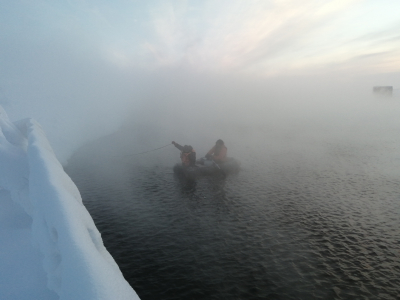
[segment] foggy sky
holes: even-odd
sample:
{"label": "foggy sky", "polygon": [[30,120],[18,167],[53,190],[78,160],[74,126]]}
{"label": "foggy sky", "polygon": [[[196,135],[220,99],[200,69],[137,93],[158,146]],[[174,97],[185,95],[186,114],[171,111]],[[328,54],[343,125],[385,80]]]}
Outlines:
{"label": "foggy sky", "polygon": [[236,112],[245,112],[244,122],[253,119],[258,106],[269,112],[279,103],[279,111],[287,113],[283,107],[290,107],[292,117],[308,114],[311,106],[314,115],[334,105],[334,95],[357,91],[369,93],[373,85],[392,85],[399,88],[400,54],[400,2],[393,0],[377,1],[338,0],[328,1],[301,1],[287,0],[265,1],[79,1],[18,1],[0,2],[0,105],[4,106],[13,120],[34,116],[42,124],[60,159],[64,160],[83,142],[113,132],[129,117],[162,120],[179,118],[178,109],[185,115],[193,114],[193,108],[200,112],[210,111],[215,120],[229,108],[237,120],[243,117]]}

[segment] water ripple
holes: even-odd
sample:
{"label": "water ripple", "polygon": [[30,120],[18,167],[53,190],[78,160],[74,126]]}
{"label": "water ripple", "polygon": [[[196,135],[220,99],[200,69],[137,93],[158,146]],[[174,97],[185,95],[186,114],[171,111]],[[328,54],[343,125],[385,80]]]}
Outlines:
{"label": "water ripple", "polygon": [[283,164],[279,158],[270,160],[226,177],[203,177],[194,182],[174,177],[169,165],[135,165],[123,160],[110,163],[97,161],[89,166],[78,159],[71,161],[67,170],[80,189],[84,201],[102,235],[105,245],[118,263],[125,277],[143,300],[150,299],[400,299],[400,180],[366,165],[369,160],[355,159],[343,150],[337,160],[329,165],[308,164],[298,159],[296,164]]}

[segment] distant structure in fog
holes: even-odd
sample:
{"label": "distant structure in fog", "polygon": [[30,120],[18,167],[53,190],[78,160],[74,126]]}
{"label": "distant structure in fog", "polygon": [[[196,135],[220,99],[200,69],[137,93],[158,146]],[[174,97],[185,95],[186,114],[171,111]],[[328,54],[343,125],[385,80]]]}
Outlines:
{"label": "distant structure in fog", "polygon": [[373,88],[373,92],[375,95],[392,96],[393,94],[393,86],[374,86]]}

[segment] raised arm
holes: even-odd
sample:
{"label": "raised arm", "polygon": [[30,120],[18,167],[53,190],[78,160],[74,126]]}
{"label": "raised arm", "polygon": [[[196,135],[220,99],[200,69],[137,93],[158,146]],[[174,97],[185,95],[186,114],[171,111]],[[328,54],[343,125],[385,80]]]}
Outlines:
{"label": "raised arm", "polygon": [[172,140],[172,144],[181,151],[183,151],[183,146],[182,146],[179,144],[173,141]]}

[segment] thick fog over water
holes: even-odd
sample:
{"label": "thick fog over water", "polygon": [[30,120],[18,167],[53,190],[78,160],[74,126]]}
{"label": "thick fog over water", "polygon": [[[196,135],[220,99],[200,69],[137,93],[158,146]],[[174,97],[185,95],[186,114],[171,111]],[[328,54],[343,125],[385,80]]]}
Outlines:
{"label": "thick fog over water", "polygon": [[218,138],[228,139],[232,146],[252,142],[251,138],[268,143],[271,137],[278,136],[296,139],[321,139],[328,141],[340,138],[353,142],[377,138],[399,125],[396,116],[399,104],[399,97],[373,97],[372,85],[382,83],[396,84],[397,76],[391,76],[387,81],[383,75],[353,79],[330,76],[290,76],[275,78],[259,78],[241,75],[202,73],[179,69],[136,72],[121,70],[102,64],[92,64],[85,60],[79,61],[75,59],[69,65],[64,61],[55,68],[37,63],[22,77],[6,78],[2,86],[2,102],[13,120],[32,116],[42,124],[63,164],[75,150],[87,142],[116,131],[121,126],[128,124],[158,128],[164,133],[157,138],[149,134],[148,139],[152,146],[162,145],[173,140],[198,147],[207,147]]}
{"label": "thick fog over water", "polygon": [[[116,86],[123,85],[118,98],[108,101],[108,94],[98,103],[94,98],[92,104],[75,102],[74,114],[68,110],[62,121],[69,132],[64,131],[63,136],[59,136],[59,131],[49,125],[52,137],[70,141],[74,147],[64,152],[64,158],[69,158],[73,150],[99,137],[118,132],[116,142],[99,142],[98,152],[112,159],[116,156],[131,155],[164,146],[173,140],[183,145],[190,144],[196,149],[198,158],[204,156],[218,138],[223,138],[229,149],[229,154],[243,161],[243,167],[254,164],[252,153],[262,153],[266,161],[273,155],[281,153],[281,164],[291,164],[290,154],[300,154],[314,164],[328,164],[332,153],[341,148],[351,149],[352,155],[369,155],[369,150],[385,158],[375,163],[381,172],[397,173],[395,166],[399,164],[397,152],[399,142],[396,137],[400,122],[399,118],[400,102],[398,96],[389,97],[373,95],[371,86],[376,82],[388,82],[399,76],[386,77],[380,76],[353,79],[333,77],[298,76],[263,79],[225,74],[208,74],[169,69],[146,74],[139,78],[131,74],[124,74],[124,81],[117,82]],[[179,161],[179,152],[171,144],[170,148],[144,155],[132,157],[132,161],[150,165],[161,163],[170,166]],[[133,82],[131,86],[127,83],[129,75]],[[87,156],[96,156],[91,149]],[[116,92],[116,87],[107,87]],[[171,154],[165,157],[165,151]]]}
{"label": "thick fog over water", "polygon": [[[330,299],[338,295],[345,300],[361,295],[368,299],[387,294],[389,299],[398,295],[398,207],[400,164],[398,131],[400,106],[397,97],[375,97],[355,84],[336,84],[315,79],[311,82],[300,78],[273,82],[250,81],[233,77],[199,77],[175,74],[157,82],[158,89],[149,92],[146,99],[136,105],[140,109],[127,112],[128,117],[118,131],[86,145],[71,157],[66,170],[78,185],[85,203],[102,235],[105,245],[118,263],[125,277],[142,299],[270,299]],[[156,151],[139,154],[169,144],[172,140],[193,146],[201,158],[220,137],[225,141],[229,155],[241,161],[240,171],[222,176],[206,176],[187,181],[174,175],[172,167],[179,162],[179,151],[171,145]]]}

